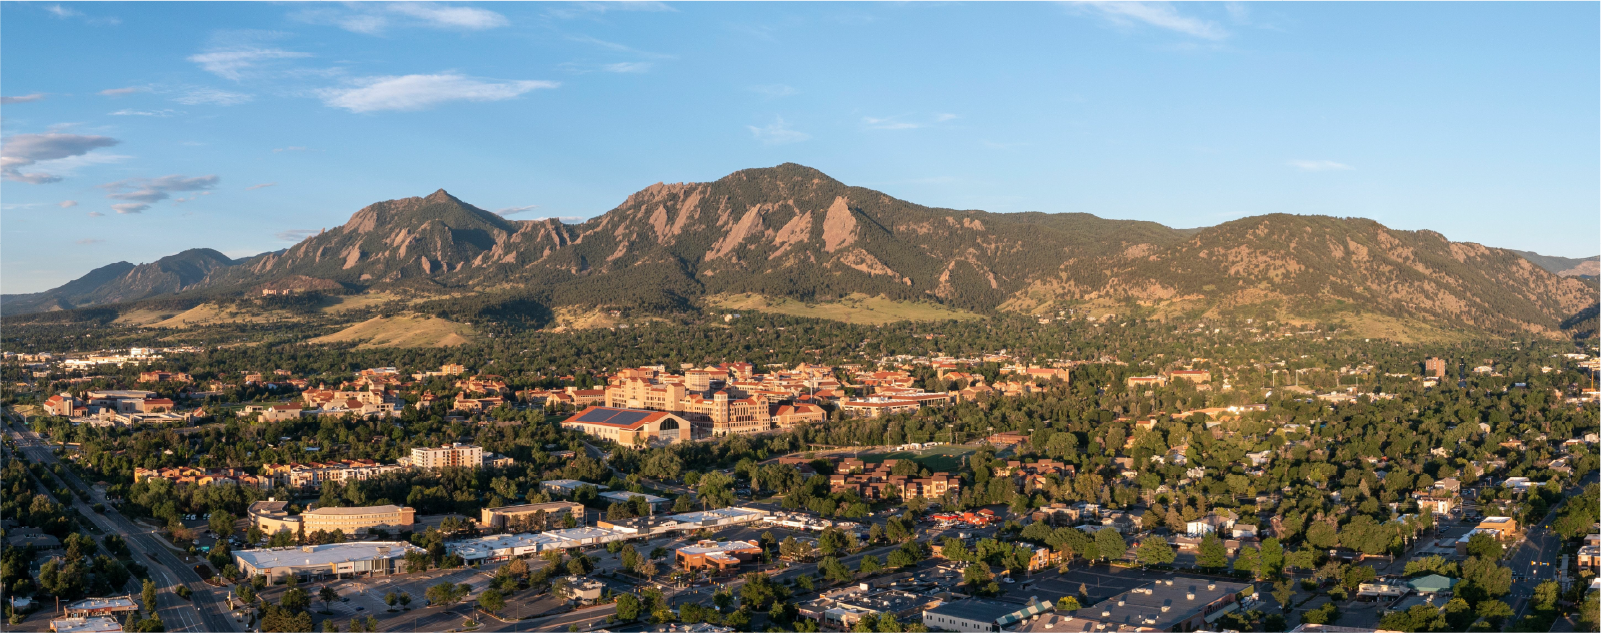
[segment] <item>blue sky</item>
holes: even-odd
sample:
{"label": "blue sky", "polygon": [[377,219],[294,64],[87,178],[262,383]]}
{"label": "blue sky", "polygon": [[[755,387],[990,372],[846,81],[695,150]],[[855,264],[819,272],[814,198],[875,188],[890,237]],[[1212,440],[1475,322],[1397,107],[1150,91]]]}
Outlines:
{"label": "blue sky", "polygon": [[191,247],[212,247],[236,257],[287,247],[306,232],[339,225],[366,203],[446,189],[469,202],[515,219],[593,217],[653,182],[708,181],[739,169],[795,162],[924,205],[996,211],[1084,212],[1192,228],[1271,211],[1368,217],[1395,228],[1437,230],[1452,239],[1574,257],[1597,254],[1601,203],[1597,3],[645,4],[347,4],[191,3],[0,3],[0,133],[4,138],[0,183],[0,283],[6,293],[43,291],[112,261],[144,262]]}

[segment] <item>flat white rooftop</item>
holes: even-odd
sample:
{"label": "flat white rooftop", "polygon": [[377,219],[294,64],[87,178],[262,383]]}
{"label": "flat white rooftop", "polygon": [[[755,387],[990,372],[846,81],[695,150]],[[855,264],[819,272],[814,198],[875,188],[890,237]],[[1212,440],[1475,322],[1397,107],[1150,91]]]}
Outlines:
{"label": "flat white rooftop", "polygon": [[235,552],[235,556],[243,562],[257,569],[266,569],[286,567],[324,566],[357,561],[402,558],[409,550],[422,551],[416,547],[404,542],[360,542],[247,550]]}

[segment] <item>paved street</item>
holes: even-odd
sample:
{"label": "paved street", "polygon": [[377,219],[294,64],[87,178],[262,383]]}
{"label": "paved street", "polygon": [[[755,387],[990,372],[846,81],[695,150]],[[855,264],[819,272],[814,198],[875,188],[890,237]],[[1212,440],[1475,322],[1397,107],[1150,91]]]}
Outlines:
{"label": "paved street", "polygon": [[[198,560],[186,562],[147,528],[140,527],[110,507],[102,514],[94,512],[88,503],[74,498],[67,500],[106,534],[119,534],[127,543],[136,560],[149,568],[151,579],[159,586],[158,599],[159,613],[169,631],[243,631],[243,625],[225,614],[224,591],[208,585],[192,567]],[[7,411],[5,415],[9,434],[16,440],[18,448],[31,460],[48,465],[59,463],[51,448],[34,432],[26,429],[19,416]],[[62,477],[80,489],[96,494],[68,468],[63,467]],[[192,592],[192,600],[186,600],[173,593],[178,585],[187,585]]]}

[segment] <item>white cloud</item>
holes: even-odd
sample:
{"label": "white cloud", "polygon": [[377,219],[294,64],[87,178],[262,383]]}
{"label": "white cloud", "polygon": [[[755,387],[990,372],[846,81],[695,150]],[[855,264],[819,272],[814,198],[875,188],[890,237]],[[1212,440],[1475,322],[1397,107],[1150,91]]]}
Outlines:
{"label": "white cloud", "polygon": [[319,230],[301,229],[287,230],[275,233],[275,237],[281,240],[292,242],[299,242],[307,238],[318,234]]}
{"label": "white cloud", "polygon": [[6,139],[0,150],[0,178],[8,180],[33,184],[40,184],[60,181],[62,176],[41,172],[22,173],[19,169],[46,161],[56,161],[84,155],[95,149],[117,145],[119,141],[110,137],[52,133],[40,134],[18,134]]}
{"label": "white cloud", "polygon": [[0,105],[22,103],[37,101],[44,99],[46,95],[42,93],[34,93],[26,95],[6,97],[0,95]]}
{"label": "white cloud", "polygon": [[1290,160],[1288,164],[1301,170],[1311,172],[1338,171],[1353,170],[1355,167],[1333,161],[1327,160]]}
{"label": "white cloud", "polygon": [[790,86],[782,84],[770,84],[753,86],[749,89],[770,99],[790,96],[799,93],[796,89]]}
{"label": "white cloud", "polygon": [[950,121],[959,118],[956,114],[941,113],[932,116],[925,120],[910,120],[900,115],[880,118],[870,117],[863,117],[863,123],[871,129],[894,130],[916,129]]}
{"label": "white cloud", "polygon": [[86,214],[91,217],[104,217],[105,214],[97,211],[91,211]]}
{"label": "white cloud", "polygon": [[245,189],[248,190],[255,190],[275,186],[279,183],[273,182],[269,182],[250,186]]}
{"label": "white cloud", "polygon": [[71,9],[63,7],[60,4],[44,5],[45,10],[55,16],[62,19],[84,15],[81,12]]}
{"label": "white cloud", "polygon": [[224,78],[237,81],[243,78],[247,73],[265,62],[284,59],[292,59],[310,57],[309,53],[289,51],[278,49],[253,48],[226,50],[215,50],[193,55],[186,59],[199,65],[204,70]]}
{"label": "white cloud", "polygon": [[[660,0],[573,0],[567,5],[573,5],[573,10],[584,11],[591,11],[591,13],[605,13],[605,11],[678,11]],[[568,11],[556,11],[560,14],[573,14]]]}
{"label": "white cloud", "polygon": [[508,25],[509,21],[501,14],[483,9],[456,5],[450,5],[421,2],[400,2],[386,6],[390,11],[423,20],[427,25],[437,28],[449,28],[473,30],[484,30]]}
{"label": "white cloud", "polygon": [[200,87],[191,87],[184,90],[174,101],[186,105],[209,105],[230,106],[243,104],[253,100],[254,95],[226,91],[217,89]]}
{"label": "white cloud", "polygon": [[138,203],[118,203],[110,206],[117,214],[138,214],[145,210],[149,209],[151,205]]}
{"label": "white cloud", "polygon": [[289,146],[281,148],[276,148],[272,150],[274,153],[278,153],[294,151],[313,151],[304,146]]}
{"label": "white cloud", "polygon": [[113,97],[124,96],[137,93],[151,91],[150,87],[138,86],[132,86],[130,87],[116,88],[103,90],[99,92],[100,95]]}
{"label": "white cloud", "polygon": [[117,116],[138,116],[161,117],[168,117],[184,113],[183,112],[171,109],[149,110],[122,109],[117,111],[111,112],[110,115]]}
{"label": "white cloud", "polygon": [[755,139],[767,145],[785,144],[804,141],[810,138],[810,134],[791,129],[781,117],[775,117],[775,121],[765,126],[747,126]]}
{"label": "white cloud", "polygon": [[1129,27],[1139,23],[1208,40],[1223,40],[1229,36],[1228,32],[1213,22],[1181,14],[1173,5],[1163,2],[1115,2],[1090,2],[1080,5],[1089,8],[1108,21],[1118,26]]}
{"label": "white cloud", "polygon": [[641,73],[649,71],[654,65],[650,62],[621,62],[602,66],[602,69],[608,72],[619,73]]}
{"label": "white cloud", "polygon": [[541,205],[526,205],[528,206],[510,207],[501,209],[494,211],[494,213],[503,217],[528,212],[538,208]]}
{"label": "white cloud", "polygon": [[64,209],[74,207],[79,205],[75,200],[65,200],[57,204],[57,206]]}
{"label": "white cloud", "polygon": [[[143,203],[152,203],[169,198],[171,192],[203,191],[214,187],[220,179],[214,175],[195,177],[187,177],[179,175],[171,175],[157,178],[135,178],[103,184],[97,187],[110,192],[107,198]],[[113,205],[121,214],[138,211],[123,211],[120,207],[132,205]]]}
{"label": "white cloud", "polygon": [[395,27],[417,27],[454,30],[485,30],[506,26],[511,23],[504,15],[484,9],[451,4],[424,2],[396,2],[392,3],[350,3],[337,8],[322,7],[302,10],[290,15],[295,19],[308,23],[330,25],[352,32],[375,35]]}
{"label": "white cloud", "polygon": [[361,113],[387,110],[410,111],[427,109],[446,102],[459,100],[474,101],[495,101],[511,99],[533,90],[558,87],[558,83],[549,81],[523,80],[504,82],[487,82],[457,74],[448,74],[371,77],[358,80],[355,87],[319,90],[319,94],[326,105]]}

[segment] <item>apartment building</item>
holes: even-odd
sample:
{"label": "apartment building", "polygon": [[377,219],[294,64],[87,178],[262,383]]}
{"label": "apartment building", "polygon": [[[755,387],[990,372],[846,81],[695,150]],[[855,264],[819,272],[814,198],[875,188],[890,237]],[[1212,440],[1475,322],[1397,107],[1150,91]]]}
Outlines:
{"label": "apartment building", "polygon": [[248,508],[247,513],[252,525],[269,534],[284,531],[299,533],[302,528],[307,535],[319,531],[331,532],[339,530],[348,535],[363,534],[374,528],[396,531],[410,531],[415,521],[415,512],[414,508],[391,505],[383,505],[363,507],[340,507],[318,508],[293,516],[286,511],[287,501],[268,500],[255,502]]}
{"label": "apartment building", "polygon": [[482,468],[484,461],[484,452],[481,446],[459,443],[455,443],[434,448],[412,448],[409,466],[422,469],[435,469],[449,467]]}

